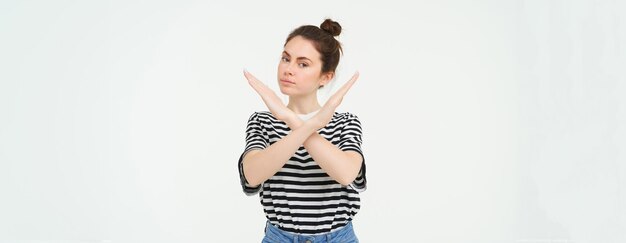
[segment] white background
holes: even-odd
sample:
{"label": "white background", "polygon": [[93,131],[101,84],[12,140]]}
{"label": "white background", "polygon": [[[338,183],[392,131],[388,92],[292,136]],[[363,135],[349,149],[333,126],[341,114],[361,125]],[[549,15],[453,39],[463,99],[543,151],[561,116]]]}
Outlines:
{"label": "white background", "polygon": [[[244,129],[250,113],[266,108],[241,75],[245,67],[277,91],[276,68],[285,38],[291,30],[303,24],[319,25],[326,16],[337,20],[345,28],[339,39],[345,46],[335,89],[357,70],[362,74],[338,110],[356,113],[362,121],[369,190],[361,194],[362,208],[354,221],[355,231],[362,242],[542,242],[626,243],[626,22],[624,1],[358,1],[258,1],[219,3],[207,1],[3,1],[0,5],[0,242],[260,242],[265,220],[257,195],[249,198],[242,193],[235,164],[244,147]],[[323,99],[332,87],[320,94]]]}

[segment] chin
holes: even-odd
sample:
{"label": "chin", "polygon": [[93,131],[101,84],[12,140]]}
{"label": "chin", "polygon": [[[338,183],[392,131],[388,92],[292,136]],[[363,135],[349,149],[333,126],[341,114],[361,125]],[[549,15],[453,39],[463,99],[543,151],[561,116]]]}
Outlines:
{"label": "chin", "polygon": [[292,94],[290,93],[292,92],[286,91],[282,88],[280,88],[280,92],[283,94],[288,96]]}

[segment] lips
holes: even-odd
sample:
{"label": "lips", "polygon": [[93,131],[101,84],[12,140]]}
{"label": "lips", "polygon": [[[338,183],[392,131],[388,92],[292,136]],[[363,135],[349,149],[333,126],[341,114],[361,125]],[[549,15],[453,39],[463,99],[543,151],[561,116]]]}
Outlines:
{"label": "lips", "polygon": [[295,83],[295,82],[288,80],[281,79],[280,81],[284,83],[296,84]]}

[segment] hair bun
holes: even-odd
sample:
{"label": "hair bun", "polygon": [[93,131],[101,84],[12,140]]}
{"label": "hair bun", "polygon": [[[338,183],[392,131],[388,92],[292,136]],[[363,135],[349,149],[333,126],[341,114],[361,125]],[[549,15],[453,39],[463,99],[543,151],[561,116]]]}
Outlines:
{"label": "hair bun", "polygon": [[338,36],[341,32],[342,28],[340,24],[330,19],[325,19],[323,23],[320,25],[320,29],[321,29],[327,32],[331,35],[334,36]]}

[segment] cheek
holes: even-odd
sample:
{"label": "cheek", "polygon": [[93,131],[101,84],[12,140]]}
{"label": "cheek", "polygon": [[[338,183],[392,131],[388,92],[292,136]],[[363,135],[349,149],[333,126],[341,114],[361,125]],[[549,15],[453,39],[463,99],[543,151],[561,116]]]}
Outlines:
{"label": "cheek", "polygon": [[298,71],[302,74],[302,75],[307,77],[307,79],[311,79],[316,77],[319,73],[320,72],[316,72],[316,69],[311,67],[307,67],[309,68],[303,68]]}
{"label": "cheek", "polygon": [[283,62],[279,62],[278,65],[278,70],[280,71],[284,69],[285,65]]}

